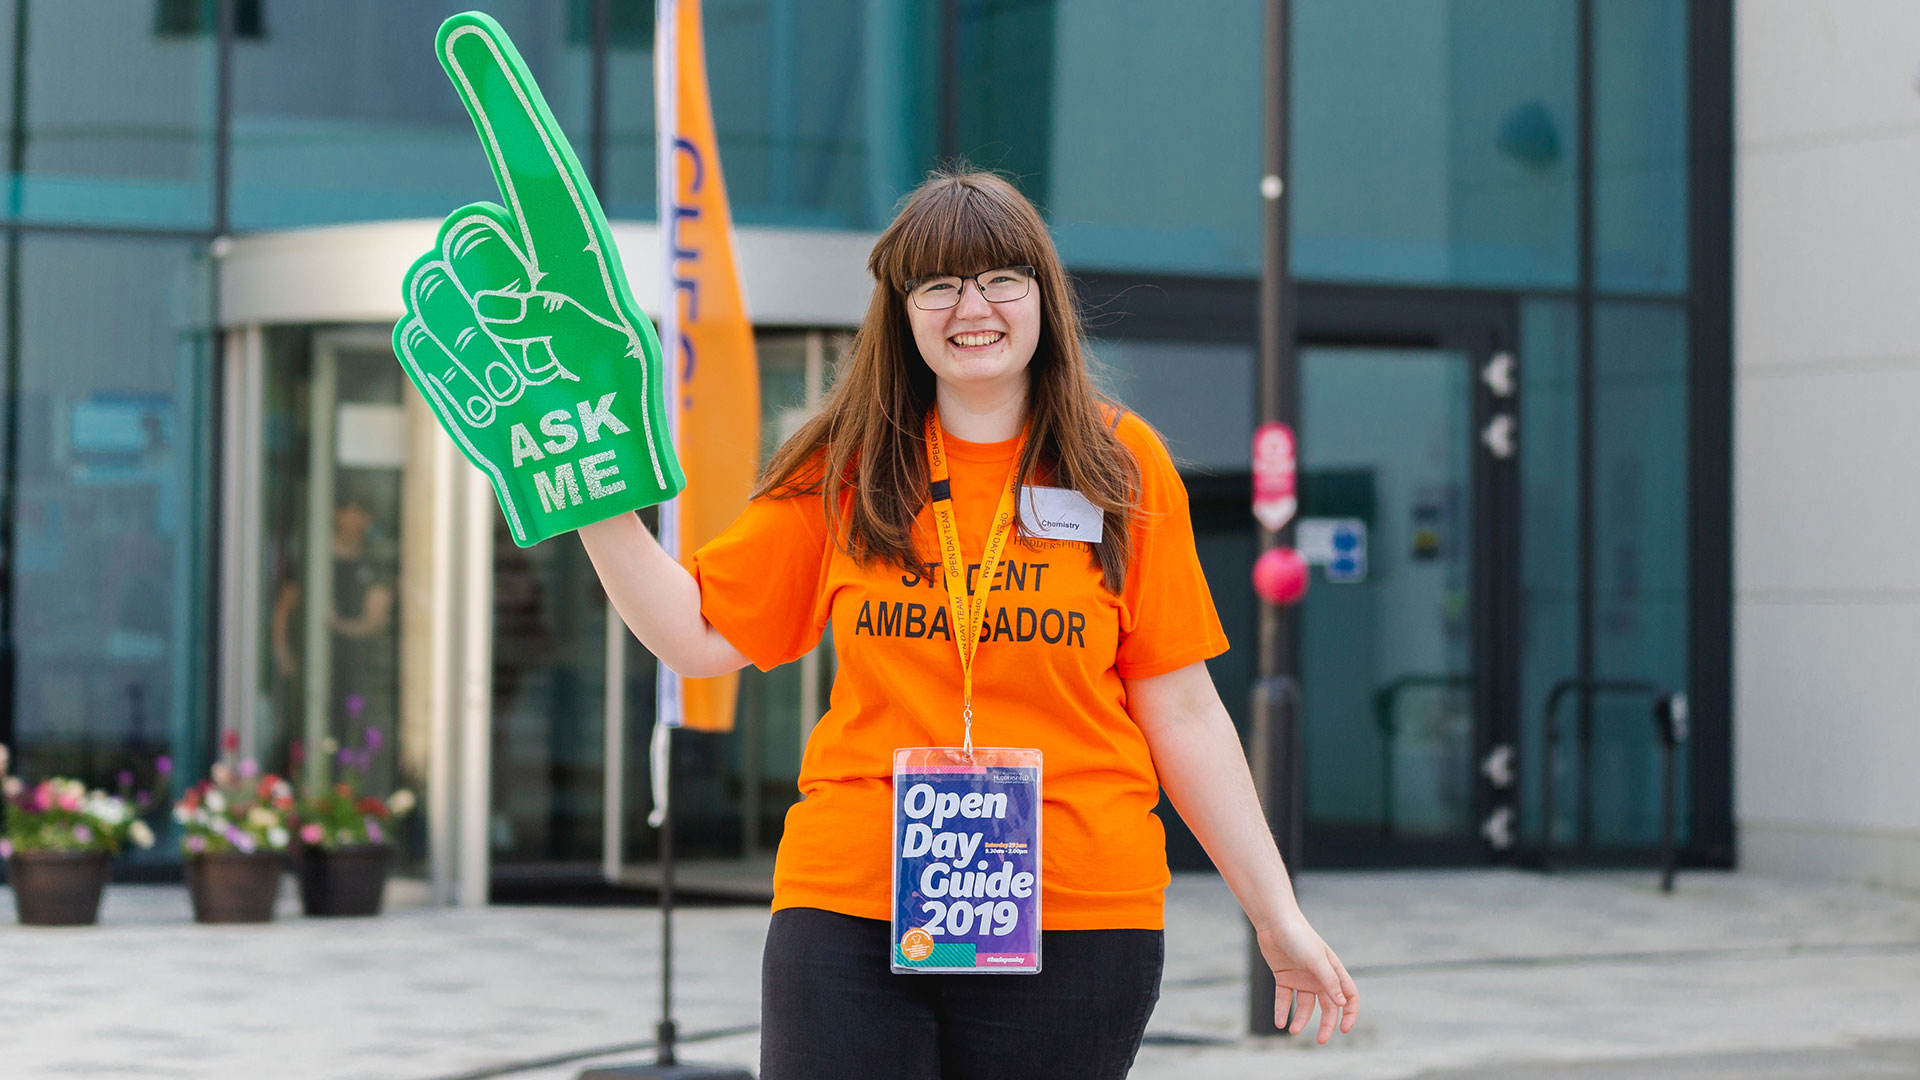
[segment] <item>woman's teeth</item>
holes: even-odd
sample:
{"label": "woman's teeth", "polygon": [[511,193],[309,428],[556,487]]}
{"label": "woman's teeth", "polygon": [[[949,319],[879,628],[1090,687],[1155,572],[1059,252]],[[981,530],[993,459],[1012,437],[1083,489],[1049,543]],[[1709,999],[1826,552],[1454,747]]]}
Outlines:
{"label": "woman's teeth", "polygon": [[961,334],[953,336],[950,340],[962,347],[979,347],[994,344],[1004,336],[1003,333],[987,331]]}

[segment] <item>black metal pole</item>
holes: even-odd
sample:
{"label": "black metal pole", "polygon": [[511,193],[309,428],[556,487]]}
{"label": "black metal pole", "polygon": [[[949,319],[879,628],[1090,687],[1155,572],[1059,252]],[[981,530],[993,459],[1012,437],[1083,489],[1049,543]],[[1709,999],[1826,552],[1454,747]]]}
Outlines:
{"label": "black metal pole", "polygon": [[[1576,176],[1577,198],[1578,299],[1577,418],[1579,451],[1578,472],[1578,537],[1577,650],[1579,675],[1589,679],[1595,676],[1596,647],[1594,629],[1596,614],[1594,512],[1596,446],[1594,288],[1595,242],[1594,154],[1595,150],[1593,77],[1595,61],[1594,6],[1591,0],[1579,0],[1577,7],[1577,124],[1579,153]],[[1592,698],[1583,694],[1578,702],[1577,731],[1580,737],[1578,843],[1584,849],[1591,841]],[[1549,802],[1545,812],[1551,816],[1557,809]]]}
{"label": "black metal pole", "polygon": [[[1260,183],[1263,211],[1263,266],[1259,289],[1260,364],[1258,393],[1261,422],[1290,421],[1295,377],[1292,360],[1295,328],[1292,308],[1287,201],[1289,125],[1288,62],[1289,0],[1267,0],[1265,25],[1263,174]],[[1269,826],[1274,830],[1284,860],[1296,873],[1299,867],[1301,827],[1298,796],[1299,694],[1291,678],[1291,644],[1287,615],[1278,605],[1259,602],[1258,677],[1254,695],[1255,771]],[[1277,986],[1250,927],[1248,1021],[1251,1034],[1285,1034],[1285,1024],[1276,1025],[1273,1009]],[[1288,540],[1291,525],[1277,532],[1258,527],[1258,546],[1262,553]]]}
{"label": "black metal pole", "polygon": [[1676,788],[1676,747],[1663,731],[1662,743],[1663,765],[1662,850],[1661,892],[1672,893],[1674,886],[1676,856],[1674,840]]}
{"label": "black metal pole", "polygon": [[[20,287],[21,235],[17,223],[7,229],[4,274],[5,329],[4,422],[3,474],[0,478],[0,744],[15,744],[16,691],[15,598],[16,531],[19,479],[19,444],[21,372],[20,337]],[[27,146],[26,97],[28,84],[26,74],[29,0],[17,0],[13,27],[11,128],[8,146],[10,219],[17,222],[21,211]]]}
{"label": "black metal pole", "polygon": [[937,161],[941,167],[952,167],[958,154],[959,64],[958,50],[960,34],[959,0],[942,0],[940,7],[941,30],[940,34],[938,134]]}
{"label": "black metal pole", "polygon": [[662,1066],[676,1065],[675,1045],[677,1033],[673,1017],[672,989],[673,981],[673,914],[675,894],[675,859],[673,839],[675,821],[673,796],[671,790],[671,750],[672,728],[664,732],[660,767],[667,772],[661,790],[665,801],[660,833],[662,938],[661,1019],[657,1028],[657,1063]]}
{"label": "black metal pole", "polygon": [[604,201],[607,192],[606,181],[608,148],[607,117],[607,71],[610,42],[610,0],[592,0],[590,42],[591,58],[588,180]]}

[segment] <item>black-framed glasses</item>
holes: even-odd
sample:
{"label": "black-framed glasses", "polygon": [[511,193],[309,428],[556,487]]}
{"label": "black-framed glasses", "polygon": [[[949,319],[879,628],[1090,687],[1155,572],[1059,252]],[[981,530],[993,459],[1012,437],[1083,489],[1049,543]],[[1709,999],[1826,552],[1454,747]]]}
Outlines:
{"label": "black-framed glasses", "polygon": [[992,303],[1002,303],[1023,299],[1030,291],[1035,273],[1034,266],[1024,265],[992,269],[977,275],[931,275],[909,280],[902,286],[916,308],[929,311],[950,309],[960,302],[966,281],[973,282],[985,300]]}

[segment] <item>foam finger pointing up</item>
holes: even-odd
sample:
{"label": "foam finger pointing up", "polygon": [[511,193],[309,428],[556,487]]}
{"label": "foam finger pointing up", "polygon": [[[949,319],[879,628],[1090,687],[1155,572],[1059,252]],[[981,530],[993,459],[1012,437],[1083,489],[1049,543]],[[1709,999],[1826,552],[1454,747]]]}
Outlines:
{"label": "foam finger pointing up", "polygon": [[541,271],[577,280],[599,247],[592,221],[599,208],[573,153],[516,50],[495,21],[479,12],[468,12],[446,20],[438,34],[439,56],[474,122],[528,260]]}

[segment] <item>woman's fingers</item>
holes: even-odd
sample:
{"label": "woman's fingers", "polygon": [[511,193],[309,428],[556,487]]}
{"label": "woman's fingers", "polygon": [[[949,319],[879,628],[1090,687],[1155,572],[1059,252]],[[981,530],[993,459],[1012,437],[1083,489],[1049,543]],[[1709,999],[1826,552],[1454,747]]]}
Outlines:
{"label": "woman's fingers", "polygon": [[[1281,987],[1277,992],[1275,1025],[1297,1035],[1303,1031],[1314,1010],[1315,995],[1303,991],[1297,993],[1286,987]],[[1289,1023],[1288,1010],[1291,1005],[1292,1015]]]}
{"label": "woman's fingers", "polygon": [[[1317,1006],[1321,1015],[1315,1041],[1326,1044],[1337,1030],[1343,1034],[1351,1031],[1358,1015],[1358,991],[1349,973],[1329,948],[1325,963],[1318,965],[1308,973],[1297,970],[1283,974],[1276,971],[1275,1026],[1296,1035],[1305,1031]],[[1287,983],[1296,980],[1305,983],[1296,990]],[[1292,1016],[1287,1015],[1291,1003]]]}
{"label": "woman's fingers", "polygon": [[1336,955],[1332,955],[1330,950],[1330,958],[1339,978],[1339,984],[1344,994],[1345,1000],[1342,1006],[1342,1016],[1339,1030],[1344,1034],[1350,1032],[1356,1021],[1359,1007],[1357,986],[1352,978]]}

